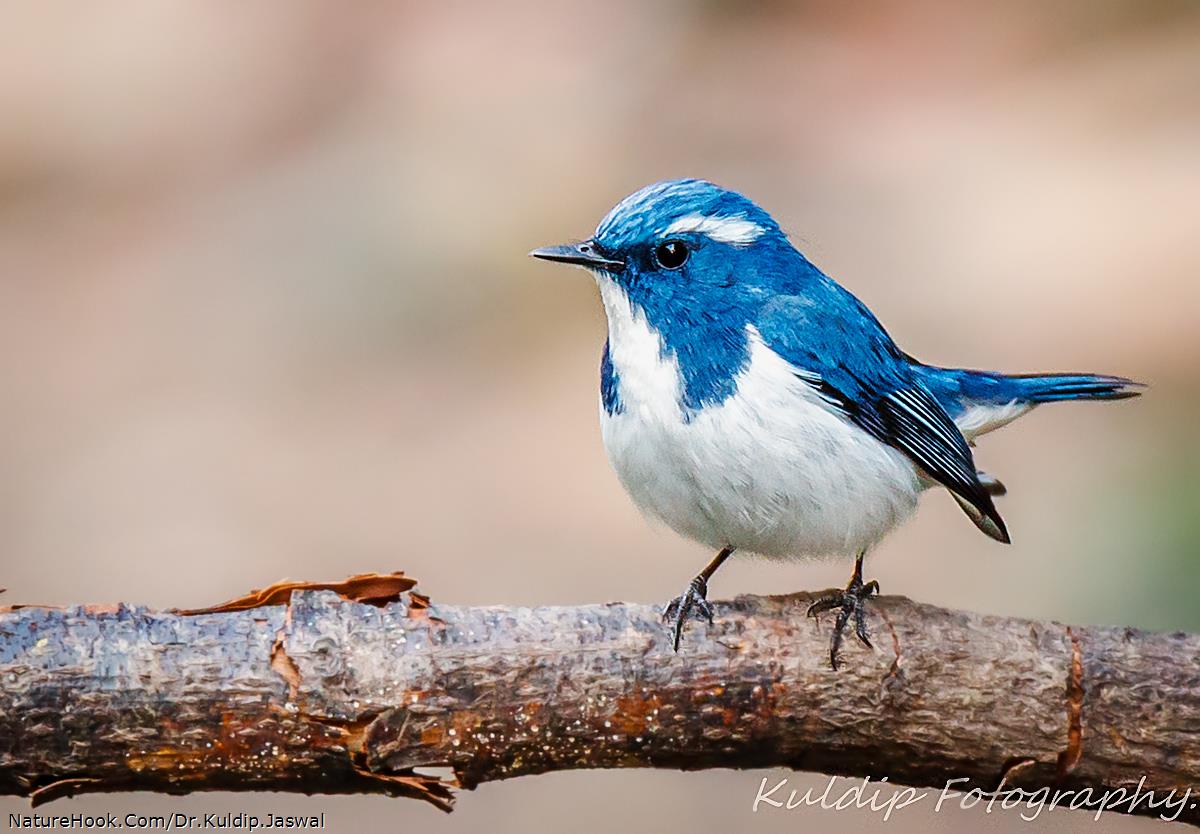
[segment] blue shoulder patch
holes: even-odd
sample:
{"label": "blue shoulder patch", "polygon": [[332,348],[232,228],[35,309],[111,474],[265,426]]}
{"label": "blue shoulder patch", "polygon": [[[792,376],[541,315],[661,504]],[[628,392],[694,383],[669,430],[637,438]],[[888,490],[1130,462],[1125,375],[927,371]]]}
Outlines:
{"label": "blue shoulder patch", "polygon": [[607,414],[614,415],[623,411],[623,405],[620,399],[619,388],[619,380],[611,360],[609,344],[606,338],[603,349],[600,366],[600,389],[602,404]]}

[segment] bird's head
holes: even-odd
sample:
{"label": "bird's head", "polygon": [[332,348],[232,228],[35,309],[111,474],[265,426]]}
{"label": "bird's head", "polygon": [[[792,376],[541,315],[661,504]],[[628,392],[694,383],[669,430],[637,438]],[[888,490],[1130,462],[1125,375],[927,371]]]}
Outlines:
{"label": "bird's head", "polygon": [[533,250],[533,257],[585,267],[595,275],[608,319],[608,340],[601,366],[605,408],[611,413],[620,407],[615,379],[622,375],[622,398],[638,396],[634,380],[648,381],[646,391],[669,377],[659,376],[660,362],[676,368],[681,379],[680,406],[696,410],[721,401],[735,390],[737,376],[749,361],[753,332],[766,306],[805,295],[829,281],[791,245],[772,217],[744,196],[702,180],[684,179],[656,183],[631,194],[612,208],[591,237],[585,241]]}
{"label": "bird's head", "polygon": [[582,242],[542,248],[529,253],[535,257],[584,267],[617,284],[636,301],[675,299],[676,303],[717,302],[731,303],[738,296],[770,288],[784,270],[779,259],[796,255],[775,221],[765,211],[741,195],[702,180],[684,179],[660,182],[640,189],[619,202],[600,223],[592,237]]}

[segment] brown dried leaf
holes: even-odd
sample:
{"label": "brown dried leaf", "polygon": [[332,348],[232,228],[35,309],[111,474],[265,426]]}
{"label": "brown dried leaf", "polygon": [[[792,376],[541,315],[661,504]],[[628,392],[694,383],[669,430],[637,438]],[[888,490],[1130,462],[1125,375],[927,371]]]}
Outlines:
{"label": "brown dried leaf", "polygon": [[[415,587],[416,580],[399,571],[389,574],[357,574],[339,582],[306,582],[282,581],[260,590],[252,590],[249,594],[211,607],[174,611],[182,615],[193,615],[239,611],[266,606],[287,605],[294,590],[332,590],[348,600],[381,607],[398,599],[400,594]],[[428,598],[414,593],[412,596],[414,607],[428,607]]]}
{"label": "brown dried leaf", "polygon": [[377,773],[352,761],[353,770],[363,779],[390,787],[392,792],[396,794],[425,800],[439,809],[446,812],[452,811],[455,798],[450,784],[436,777],[419,774],[409,770],[394,774]]}
{"label": "brown dried leaf", "polygon": [[410,609],[414,611],[421,611],[430,607],[430,598],[426,595],[413,591],[410,595]]}

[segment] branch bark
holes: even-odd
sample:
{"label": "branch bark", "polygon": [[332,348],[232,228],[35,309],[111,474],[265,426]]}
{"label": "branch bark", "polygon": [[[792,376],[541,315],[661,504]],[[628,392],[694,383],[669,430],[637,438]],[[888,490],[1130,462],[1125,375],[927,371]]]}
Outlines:
{"label": "branch bark", "polygon": [[[449,810],[454,787],[554,770],[597,767],[736,768],[781,766],[941,789],[948,779],[967,778],[957,788],[1133,789],[1180,794],[1200,781],[1200,636],[1027,621],[946,610],[897,597],[876,598],[871,609],[876,650],[847,643],[841,671],[826,665],[830,620],[818,623],[803,617],[811,596],[745,597],[717,604],[716,625],[691,624],[677,655],[653,607],[626,604],[533,608],[435,606],[408,591],[383,608],[348,600],[334,591],[294,589],[248,606],[194,615],[129,607],[11,607],[0,614],[0,792],[31,796],[35,803],[83,791],[267,790],[340,793],[377,792],[419,797]],[[430,767],[451,767],[453,779],[421,772]],[[1194,806],[1178,819],[1200,823]],[[1160,814],[1143,804],[1135,813]]]}

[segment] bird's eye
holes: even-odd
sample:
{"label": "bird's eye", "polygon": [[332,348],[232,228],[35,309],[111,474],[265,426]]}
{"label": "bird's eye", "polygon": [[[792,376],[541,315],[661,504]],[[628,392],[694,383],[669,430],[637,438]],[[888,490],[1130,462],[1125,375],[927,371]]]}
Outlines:
{"label": "bird's eye", "polygon": [[686,262],[689,256],[689,251],[685,243],[679,240],[669,240],[656,247],[654,251],[654,258],[660,266],[666,269],[673,270],[681,268]]}

